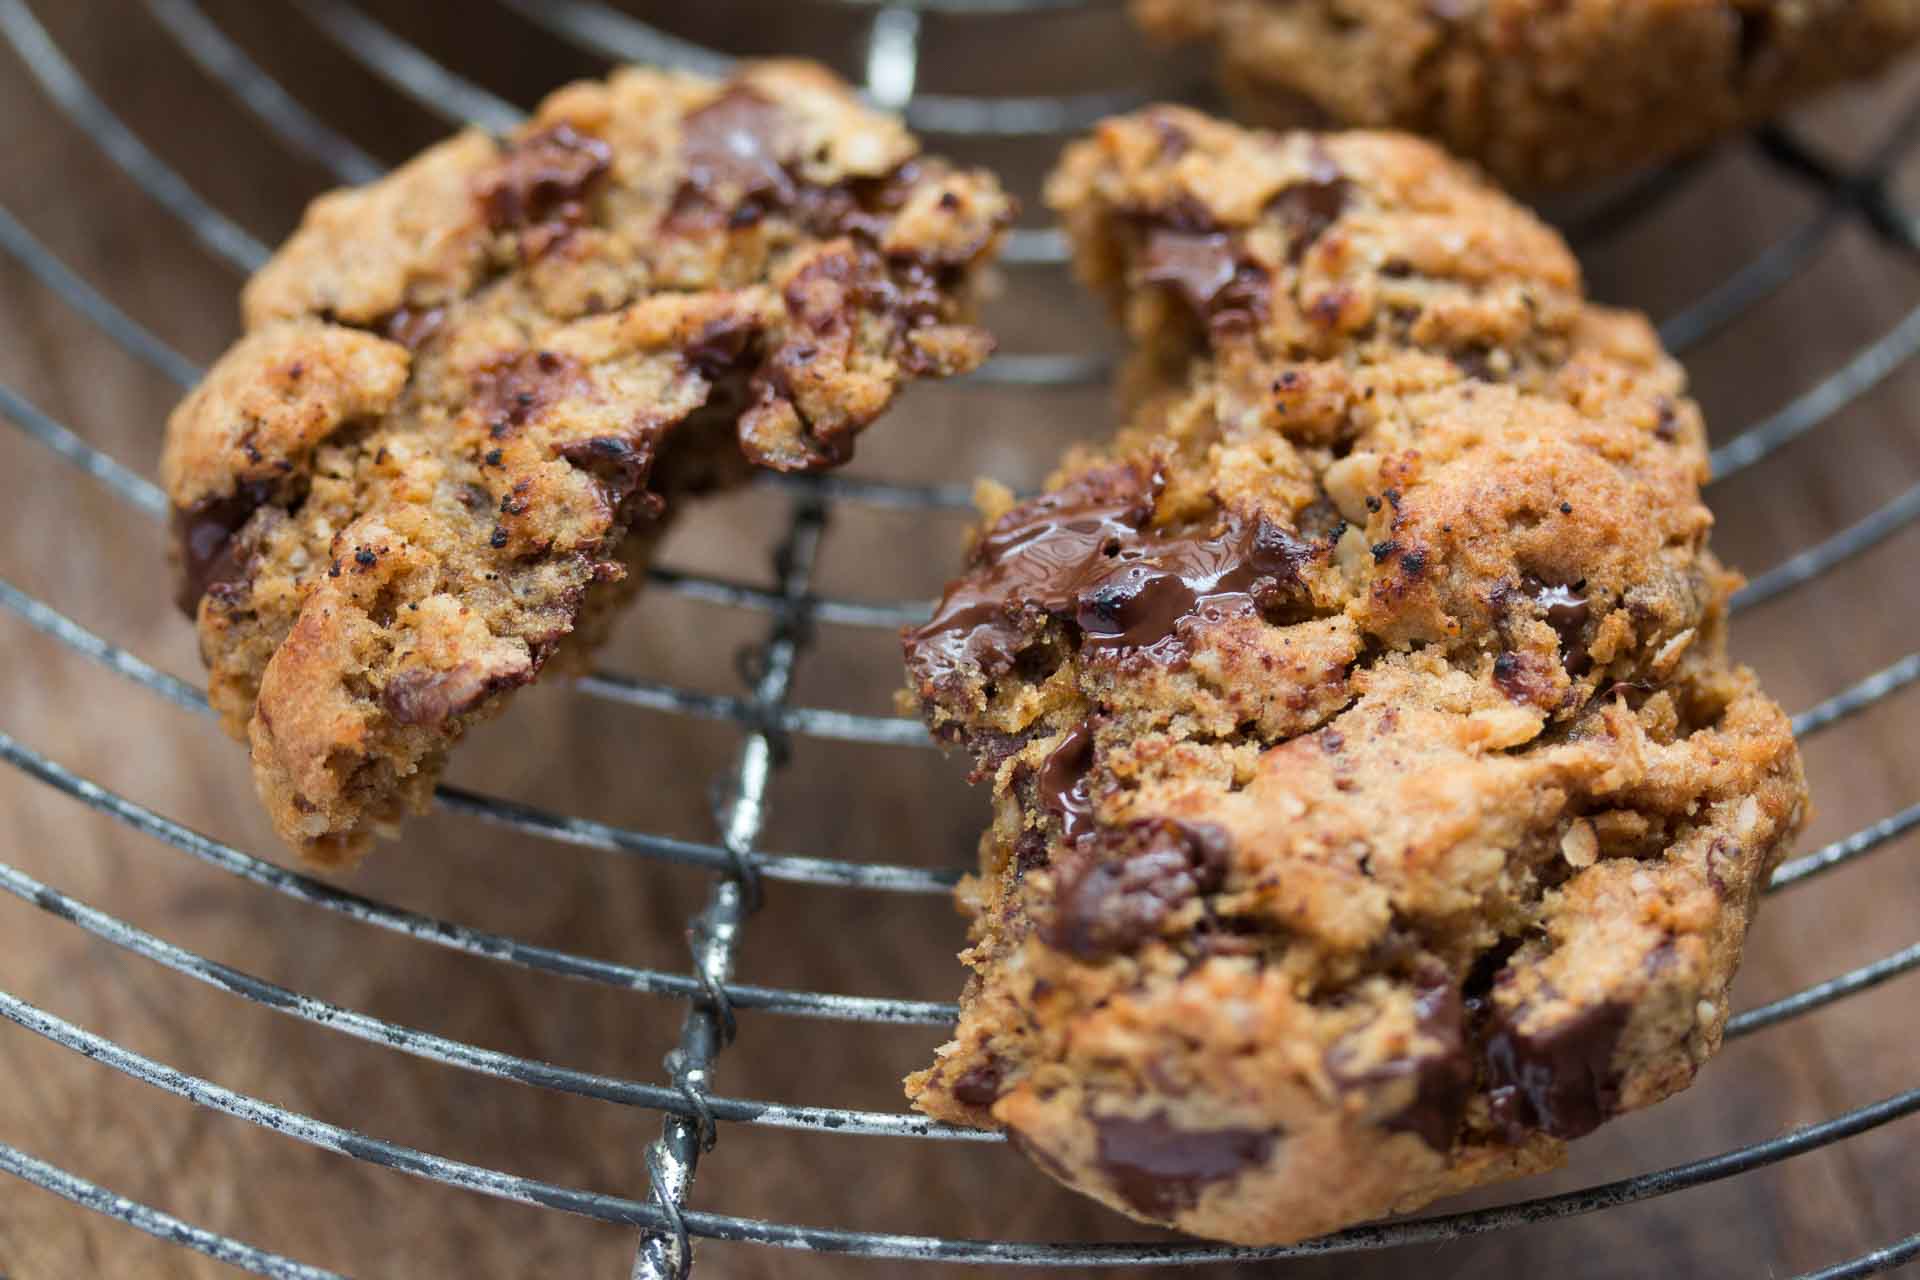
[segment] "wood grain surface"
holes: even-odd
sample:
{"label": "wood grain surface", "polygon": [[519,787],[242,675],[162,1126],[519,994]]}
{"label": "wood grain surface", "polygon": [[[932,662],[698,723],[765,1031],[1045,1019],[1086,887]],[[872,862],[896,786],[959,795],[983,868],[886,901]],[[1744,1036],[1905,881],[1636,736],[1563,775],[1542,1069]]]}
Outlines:
{"label": "wood grain surface", "polygon": [[[352,1276],[625,1276],[634,1233],[458,1191],[326,1153],[175,1099],[13,1026],[0,1023],[0,1139],[196,1223]],[[568,1185],[640,1196],[659,1115],[458,1072],[359,1041],[184,978],[9,897],[0,901],[0,988],[172,1066],[312,1115],[436,1153]],[[187,948],[259,976],[401,1024],[577,1068],[657,1082],[681,1009],[660,998],[515,970],[368,927],[237,880],[0,768],[0,858],[41,880]],[[1794,1275],[1920,1230],[1920,1121],[1909,1119],[1782,1165],[1629,1208],[1437,1246],[1263,1269],[1298,1277]],[[1051,1184],[1007,1148],[727,1127],[693,1190],[697,1207],[811,1224],[1002,1238],[1126,1240],[1143,1233]],[[545,843],[439,814],[413,824],[347,883],[381,901],[579,953],[684,972],[684,922],[706,892],[705,872]],[[238,274],[210,254],[61,115],[11,52],[0,48],[0,203],[96,288],[198,363],[234,336]],[[1689,1094],[1582,1141],[1568,1170],[1479,1201],[1539,1195],[1715,1153],[1920,1085],[1915,976],[1730,1045]],[[205,720],[164,703],[0,612],[0,729],[71,769],[237,847],[283,861],[255,805],[241,751]],[[530,692],[457,758],[454,782],[555,810],[707,841],[715,836],[709,801],[738,741],[735,728],[613,706],[557,684]],[[270,244],[330,177],[288,149],[190,62],[137,0],[36,0],[35,12],[110,107],[215,206]],[[191,630],[171,606],[158,526],[20,432],[0,429],[0,577],[166,671],[199,679]],[[1687,357],[1719,440],[1804,393],[1920,303],[1915,266],[1847,222],[1766,302]],[[1907,363],[1811,438],[1712,490],[1722,555],[1755,572],[1863,516],[1920,480],[1920,364]],[[764,846],[775,851],[946,866],[968,862],[986,803],[937,752],[804,741],[777,782]],[[814,990],[951,999],[962,923],[944,900],[777,885],[745,933],[740,980]],[[1668,314],[1819,213],[1819,200],[1735,143],[1659,211],[1588,256],[1595,294]],[[1789,709],[1801,709],[1907,653],[1920,620],[1919,532],[1912,529],[1740,621],[1735,644]],[[116,348],[9,259],[0,259],[0,381],[148,477],[176,388]],[[863,444],[855,474],[922,481],[1037,481],[1063,444],[1110,428],[1109,392],[920,387]],[[1916,942],[1920,844],[1910,837],[1769,903],[1737,989],[1737,1007],[1761,1003]],[[926,89],[1189,85],[1194,68],[1147,55],[1108,9],[1030,19],[927,19]],[[716,1087],[741,1097],[898,1110],[900,1075],[924,1062],[940,1032],[746,1014]],[[302,102],[390,164],[446,128],[348,59],[291,6],[210,0],[204,8]],[[227,1275],[220,1265],[0,1178],[0,1273],[12,1280]],[[600,65],[487,0],[378,5],[385,21],[520,105]],[[1806,850],[1920,799],[1914,691],[1806,744],[1819,811]],[[836,514],[823,551],[819,590],[860,597],[927,597],[954,564],[965,518],[849,507]],[[732,653],[761,637],[763,618],[654,592],[624,622],[606,666],[699,689],[738,692]],[[857,68],[860,24],[839,8],[735,1],[667,15],[679,29],[742,51],[808,51]],[[675,527],[663,563],[761,581],[789,499],[761,489],[709,502]],[[1112,344],[1103,316],[1056,269],[1011,270],[991,318],[1009,351],[1087,350]],[[827,626],[800,666],[797,702],[885,714],[900,674],[890,634]],[[1864,156],[1920,91],[1910,76],[1823,103],[1793,125],[1839,158]],[[937,1270],[708,1243],[699,1250],[703,1277],[933,1274]],[[1001,166],[1029,195],[1054,141],[957,150]]]}

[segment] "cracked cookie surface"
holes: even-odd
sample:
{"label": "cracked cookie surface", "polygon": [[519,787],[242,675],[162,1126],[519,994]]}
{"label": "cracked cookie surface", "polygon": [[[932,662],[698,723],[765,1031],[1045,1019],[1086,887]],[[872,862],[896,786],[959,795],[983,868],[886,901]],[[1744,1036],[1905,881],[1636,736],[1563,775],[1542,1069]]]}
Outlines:
{"label": "cracked cookie surface", "polygon": [[1431,136],[1517,187],[1549,187],[1600,178],[1691,150],[1727,131],[1757,122],[1825,88],[1879,71],[1920,42],[1920,0],[1746,0],[1585,0],[1577,5],[1531,0],[1133,0],[1137,18],[1156,37],[1215,43],[1228,91],[1265,123],[1300,125],[1323,121],[1357,126],[1406,128]]}
{"label": "cracked cookie surface", "polygon": [[405,810],[424,808],[451,745],[551,662],[583,658],[633,591],[673,498],[741,480],[755,465],[796,472],[837,464],[907,380],[969,371],[991,352],[987,334],[965,322],[977,276],[1013,214],[993,178],[924,155],[899,123],[865,108],[840,81],[807,63],[761,63],[725,83],[635,69],[559,90],[509,139],[466,131],[368,187],[324,195],[243,294],[246,332],[170,417],[162,469],[174,514],[182,607],[196,619],[213,702],[228,730],[249,743],[256,785],[281,835],[314,862],[350,863]]}
{"label": "cracked cookie surface", "polygon": [[1759,892],[1802,820],[1805,788],[1786,717],[1724,653],[1725,602],[1735,581],[1708,553],[1703,422],[1644,319],[1585,303],[1575,262],[1554,234],[1429,145],[1397,135],[1251,133],[1175,108],[1110,120],[1068,153],[1049,186],[1085,279],[1111,300],[1136,349],[1126,386],[1130,421],[1109,447],[1076,451],[1035,499],[991,498],[965,572],[904,646],[913,693],[937,738],[966,747],[992,791],[993,821],[959,899],[973,919],[957,1035],[907,1087],[918,1109],[955,1123],[1006,1128],[1044,1170],[1131,1216],[1241,1243],[1288,1242],[1562,1160],[1566,1141],[1685,1086],[1719,1045],[1741,944]]}

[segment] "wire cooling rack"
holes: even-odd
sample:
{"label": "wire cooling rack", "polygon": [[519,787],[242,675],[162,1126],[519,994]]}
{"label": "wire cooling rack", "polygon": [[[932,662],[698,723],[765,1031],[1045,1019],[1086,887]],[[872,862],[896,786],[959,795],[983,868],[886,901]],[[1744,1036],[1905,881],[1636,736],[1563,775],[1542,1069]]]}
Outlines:
{"label": "wire cooling rack", "polygon": [[[686,1208],[699,1159],[732,1124],[939,1142],[1001,1141],[910,1114],[773,1103],[712,1092],[709,1072],[745,1010],[863,1023],[948,1024],[954,1005],[745,984],[732,979],[739,937],[774,880],[889,893],[945,895],[957,872],[772,853],[760,848],[772,774],[807,738],[925,747],[918,722],[790,703],[794,674],[818,622],[887,629],[925,616],[925,603],[827,597],[810,589],[823,531],[841,503],[915,509],[966,507],[966,485],[915,486],[840,478],[765,478],[789,493],[790,520],[773,554],[774,587],[654,567],[651,587],[764,616],[764,635],[745,667],[747,694],[729,697],[603,671],[580,684],[594,698],[740,726],[714,843],[670,838],[443,785],[438,806],[531,839],[694,865],[714,873],[705,906],[690,923],[692,966],[684,972],[635,967],[475,929],[343,891],[206,836],[87,779],[0,730],[0,760],[75,801],[252,886],[373,927],[508,966],[666,997],[684,1006],[680,1034],[662,1080],[643,1081],[569,1069],[405,1027],[264,980],[175,945],[0,862],[0,888],[107,943],[287,1016],[462,1070],[661,1113],[662,1129],[646,1156],[647,1194],[626,1198],[533,1180],[357,1133],[176,1070],[0,990],[0,1014],[16,1025],[145,1084],[303,1144],[470,1191],[637,1228],[635,1278],[685,1274],[695,1237],[884,1258],[1023,1265],[1138,1265],[1300,1257],[1444,1240],[1607,1209],[1724,1179],[1836,1143],[1920,1111],[1916,1087],[1770,1140],[1596,1186],[1499,1207],[1363,1226],[1289,1248],[1241,1249],[1209,1244],[1049,1244],[830,1230]],[[1661,325],[1669,348],[1684,353],[1790,282],[1843,227],[1864,228],[1891,252],[1920,256],[1920,219],[1889,192],[1892,168],[1920,134],[1920,100],[1914,101],[1862,162],[1836,163],[1779,127],[1759,130],[1750,143],[1780,177],[1816,193],[1814,213]],[[1125,93],[1033,98],[916,93],[923,20],[1077,6],[1104,0],[817,0],[867,11],[864,82],[868,96],[934,135],[1058,137],[1136,100]],[[245,272],[260,266],[269,250],[196,192],[95,95],[23,0],[0,0],[0,32],[52,102],[215,257]],[[348,183],[377,178],[383,165],[298,102],[191,0],[142,0],[189,57],[282,140]],[[448,123],[507,130],[522,113],[345,0],[293,0],[298,19]],[[1719,481],[1821,426],[1920,352],[1920,307],[1816,384],[1713,451]],[[92,1210],[258,1275],[318,1279],[336,1274],[203,1229],[0,1142],[0,1169]],[[602,58],[724,72],[730,59],[591,0],[496,0],[529,22]],[[0,247],[110,341],[185,388],[200,370],[57,259],[13,216],[0,208]],[[1733,601],[1736,611],[1787,594],[1920,518],[1920,484],[1757,576]],[[52,605],[0,580],[0,606],[83,657],[180,708],[207,715],[203,692],[79,625]],[[0,416],[155,522],[167,512],[158,487],[3,385]],[[1748,1036],[1920,968],[1920,943],[1734,1016],[1727,1037]],[[1687,188],[1701,166],[1685,161],[1659,169],[1573,219],[1575,245],[1598,243]],[[1920,825],[1917,803],[1781,867],[1768,892],[1780,893],[1862,858]],[[1798,714],[1795,732],[1812,737],[1920,680],[1918,652]],[[999,356],[975,381],[1040,387],[1099,381],[1109,370],[1098,356],[1033,354]],[[1811,1274],[1827,1278],[1878,1275],[1920,1255],[1920,1233]],[[1057,232],[1021,230],[1007,254],[1015,274],[1059,266],[1066,254]]]}

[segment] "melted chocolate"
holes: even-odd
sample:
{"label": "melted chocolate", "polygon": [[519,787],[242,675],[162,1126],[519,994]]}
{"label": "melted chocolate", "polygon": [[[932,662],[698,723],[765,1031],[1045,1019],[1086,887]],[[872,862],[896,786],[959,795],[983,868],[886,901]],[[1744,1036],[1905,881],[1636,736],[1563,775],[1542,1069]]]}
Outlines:
{"label": "melted chocolate", "polygon": [[1089,792],[1088,777],[1093,761],[1094,740],[1090,725],[1084,722],[1074,728],[1048,756],[1042,766],[1037,781],[1039,802],[1059,818],[1064,837],[1072,842],[1094,829],[1093,809]]}
{"label": "melted chocolate", "polygon": [[976,667],[995,676],[1009,671],[1030,638],[1022,617],[1031,609],[1070,617],[1072,598],[1066,586],[1100,556],[1103,548],[1138,536],[1139,529],[1150,517],[1158,479],[1144,479],[1131,468],[1110,468],[1088,473],[1065,487],[1021,504],[994,524],[973,548],[973,571],[951,584],[931,619],[904,639],[909,666],[921,680],[941,681]]}
{"label": "melted chocolate", "polygon": [[1204,316],[1210,312],[1216,299],[1234,280],[1237,269],[1237,256],[1231,238],[1224,232],[1197,233],[1155,228],[1148,233],[1141,260],[1141,278],[1148,283],[1169,285],[1175,288],[1195,313]]}
{"label": "melted chocolate", "polygon": [[1512,1016],[1495,1009],[1484,1047],[1491,1113],[1495,1121],[1515,1143],[1533,1129],[1567,1140],[1585,1135],[1614,1114],[1619,1103],[1619,1077],[1611,1061],[1630,1014],[1629,1006],[1609,1001],[1584,1010],[1557,1026],[1533,1034],[1519,1030]]}
{"label": "melted chocolate", "polygon": [[613,153],[607,143],[562,123],[517,140],[506,149],[498,168],[479,185],[478,196],[489,227],[497,231],[518,230],[529,233],[522,241],[523,251],[534,257],[586,219],[585,199],[590,189],[609,169]]}
{"label": "melted chocolate", "polygon": [[175,602],[189,618],[196,616],[199,602],[210,590],[242,581],[246,575],[246,563],[237,535],[256,511],[270,500],[275,489],[272,481],[256,480],[242,483],[231,496],[203,499],[186,508],[176,508],[172,514],[173,533],[178,551],[179,581]]}
{"label": "melted chocolate", "polygon": [[736,198],[739,209],[784,206],[793,202],[797,187],[783,163],[777,147],[783,126],[783,114],[778,106],[751,87],[735,86],[683,120],[681,151],[688,190],[708,198],[720,193]]}
{"label": "melted chocolate", "polygon": [[1534,600],[1541,607],[1544,619],[1560,636],[1563,664],[1570,675],[1576,677],[1583,675],[1591,669],[1592,661],[1581,642],[1583,630],[1591,612],[1587,598],[1578,594],[1576,589],[1560,585],[1542,585],[1534,591]]}
{"label": "melted chocolate", "polygon": [[1167,916],[1197,896],[1217,890],[1224,881],[1231,847],[1227,834],[1215,825],[1159,819],[1140,819],[1116,828],[1099,829],[1080,841],[1060,865],[1054,915],[1038,932],[1047,945],[1090,962],[1129,951],[1157,932]]}
{"label": "melted chocolate", "polygon": [[1170,286],[1197,318],[1215,334],[1251,326],[1267,314],[1270,282],[1264,269],[1247,258],[1237,235],[1218,229],[1206,216],[1166,209],[1146,232],[1138,271],[1143,282]]}
{"label": "melted chocolate", "polygon": [[1394,1059],[1359,1072],[1346,1069],[1330,1054],[1328,1068],[1338,1083],[1350,1087],[1372,1086],[1411,1077],[1416,1091],[1405,1107],[1380,1121],[1389,1132],[1413,1132],[1433,1150],[1443,1153],[1452,1150],[1475,1082],[1475,1069],[1465,1049],[1465,1008],[1460,993],[1444,970],[1436,969],[1423,975],[1424,985],[1414,1002],[1415,1025],[1425,1039],[1438,1044],[1438,1050]]}
{"label": "melted chocolate", "polygon": [[909,664],[920,679],[937,682],[974,667],[995,675],[1007,672],[1038,629],[1028,623],[1034,611],[1074,624],[1084,651],[1142,655],[1173,665],[1189,655],[1179,626],[1194,617],[1211,623],[1278,605],[1302,592],[1301,568],[1320,551],[1264,518],[1229,510],[1214,529],[1173,534],[1145,529],[1160,482],[1118,467],[1090,474],[1068,487],[1023,504],[997,522],[974,550],[975,570],[950,586],[931,620],[906,638]]}
{"label": "melted chocolate", "polygon": [[888,216],[903,206],[922,170],[911,160],[885,176],[853,179],[825,187],[807,182],[792,168],[787,141],[794,135],[780,106],[749,86],[735,86],[683,120],[681,154],[685,176],[668,218],[678,228],[748,227],[776,212],[789,214],[814,234],[824,238],[852,234],[877,244],[885,234]]}
{"label": "melted chocolate", "polygon": [[1274,1132],[1237,1128],[1186,1130],[1174,1125],[1163,1111],[1137,1119],[1117,1116],[1092,1118],[1097,1133],[1099,1166],[1117,1192],[1140,1213],[1167,1221],[1196,1203],[1203,1188],[1266,1163],[1277,1136]]}

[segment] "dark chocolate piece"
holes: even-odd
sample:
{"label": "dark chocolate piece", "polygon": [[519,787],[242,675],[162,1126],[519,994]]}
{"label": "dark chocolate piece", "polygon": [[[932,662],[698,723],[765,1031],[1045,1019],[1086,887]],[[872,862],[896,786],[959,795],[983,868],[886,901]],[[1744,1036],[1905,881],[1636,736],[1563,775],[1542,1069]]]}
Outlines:
{"label": "dark chocolate piece", "polygon": [[1043,763],[1037,779],[1040,802],[1060,819],[1063,834],[1070,842],[1094,830],[1093,810],[1088,787],[1088,775],[1092,765],[1094,741],[1090,724],[1083,722],[1073,728]]}
{"label": "dark chocolate piece", "polygon": [[1075,625],[1084,650],[1143,655],[1175,665],[1189,656],[1178,627],[1190,617],[1215,622],[1277,606],[1301,595],[1303,566],[1324,551],[1260,516],[1228,509],[1216,526],[1178,534],[1145,530],[1158,480],[1135,479],[1131,489],[1102,472],[1086,486],[1074,486],[1023,504],[998,522],[975,550],[976,569],[951,585],[931,621],[907,636],[908,664],[922,681],[939,682],[968,665],[1004,673],[1031,640],[1022,616],[1033,609]]}
{"label": "dark chocolate piece", "polygon": [[778,150],[784,114],[777,105],[749,86],[735,85],[683,120],[681,151],[689,190],[709,199],[720,192],[736,200],[733,222],[742,222],[741,210],[764,210],[792,204],[797,186],[788,174]]}
{"label": "dark chocolate piece", "polygon": [[176,508],[172,514],[172,526],[178,553],[179,581],[175,602],[189,618],[196,616],[200,600],[213,588],[238,582],[245,577],[245,564],[236,536],[256,511],[274,495],[273,481],[255,480],[241,483],[232,495],[203,499],[186,508]]}
{"label": "dark chocolate piece", "polygon": [[593,185],[609,170],[613,153],[607,143],[561,123],[508,144],[497,169],[480,183],[477,194],[489,227],[496,231],[521,230],[523,253],[534,258],[586,219],[585,199]]}
{"label": "dark chocolate piece", "polygon": [[1310,155],[1308,177],[1285,188],[1274,196],[1268,207],[1269,213],[1277,216],[1288,235],[1288,259],[1297,264],[1316,241],[1345,211],[1352,187],[1317,140]]}
{"label": "dark chocolate piece", "polygon": [[1609,1001],[1583,1010],[1556,1026],[1536,1032],[1522,1032],[1516,1024],[1518,1013],[1504,1013],[1496,1005],[1484,1049],[1491,1114],[1512,1142],[1521,1142],[1530,1129],[1568,1140],[1585,1135],[1614,1114],[1618,1108],[1620,1076],[1611,1061],[1632,1010],[1625,1004]]}
{"label": "dark chocolate piece", "polygon": [[998,1098],[1002,1082],[1002,1064],[997,1057],[990,1055],[985,1061],[971,1067],[954,1081],[950,1091],[956,1099],[966,1105],[978,1107],[990,1107]]}
{"label": "dark chocolate piece", "polygon": [[1116,1191],[1140,1213],[1165,1220],[1194,1205],[1206,1185],[1225,1180],[1266,1163],[1277,1135],[1273,1132],[1238,1128],[1187,1130],[1175,1126],[1163,1111],[1137,1119],[1119,1116],[1093,1117],[1098,1139],[1098,1162]]}
{"label": "dark chocolate piece", "polygon": [[1071,576],[1106,546],[1134,535],[1150,516],[1159,481],[1128,466],[1091,471],[1063,488],[1023,503],[998,520],[972,549],[973,571],[950,584],[931,620],[903,638],[909,667],[922,682],[942,682],[967,668],[978,667],[993,675],[1007,672],[1030,639],[1021,615],[1028,605],[1053,613],[1067,613],[1069,602],[1053,579]]}
{"label": "dark chocolate piece", "polygon": [[746,228],[775,213],[786,214],[823,240],[851,234],[876,247],[884,236],[890,216],[903,206],[923,173],[920,162],[909,160],[888,174],[822,186],[806,182],[792,166],[793,157],[784,154],[784,117],[780,107],[749,86],[736,85],[683,120],[681,152],[686,176],[673,201],[668,221],[683,229]]}
{"label": "dark chocolate piece", "polygon": [[1157,228],[1149,232],[1142,255],[1141,278],[1148,283],[1170,285],[1176,289],[1196,314],[1207,316],[1218,297],[1235,278],[1237,264],[1233,241],[1224,232],[1196,233]]}
{"label": "dark chocolate piece", "polygon": [[1581,643],[1583,629],[1590,616],[1590,606],[1587,598],[1578,594],[1577,589],[1559,585],[1543,585],[1534,592],[1534,599],[1543,611],[1544,620],[1560,635],[1563,663],[1570,675],[1578,677],[1591,670],[1592,660]]}
{"label": "dark chocolate piece", "polygon": [[1048,945],[1090,962],[1130,951],[1157,932],[1167,916],[1197,896],[1218,890],[1225,878],[1231,845],[1225,832],[1213,825],[1150,817],[1092,833],[1061,860],[1053,918],[1040,927],[1040,937]]}

